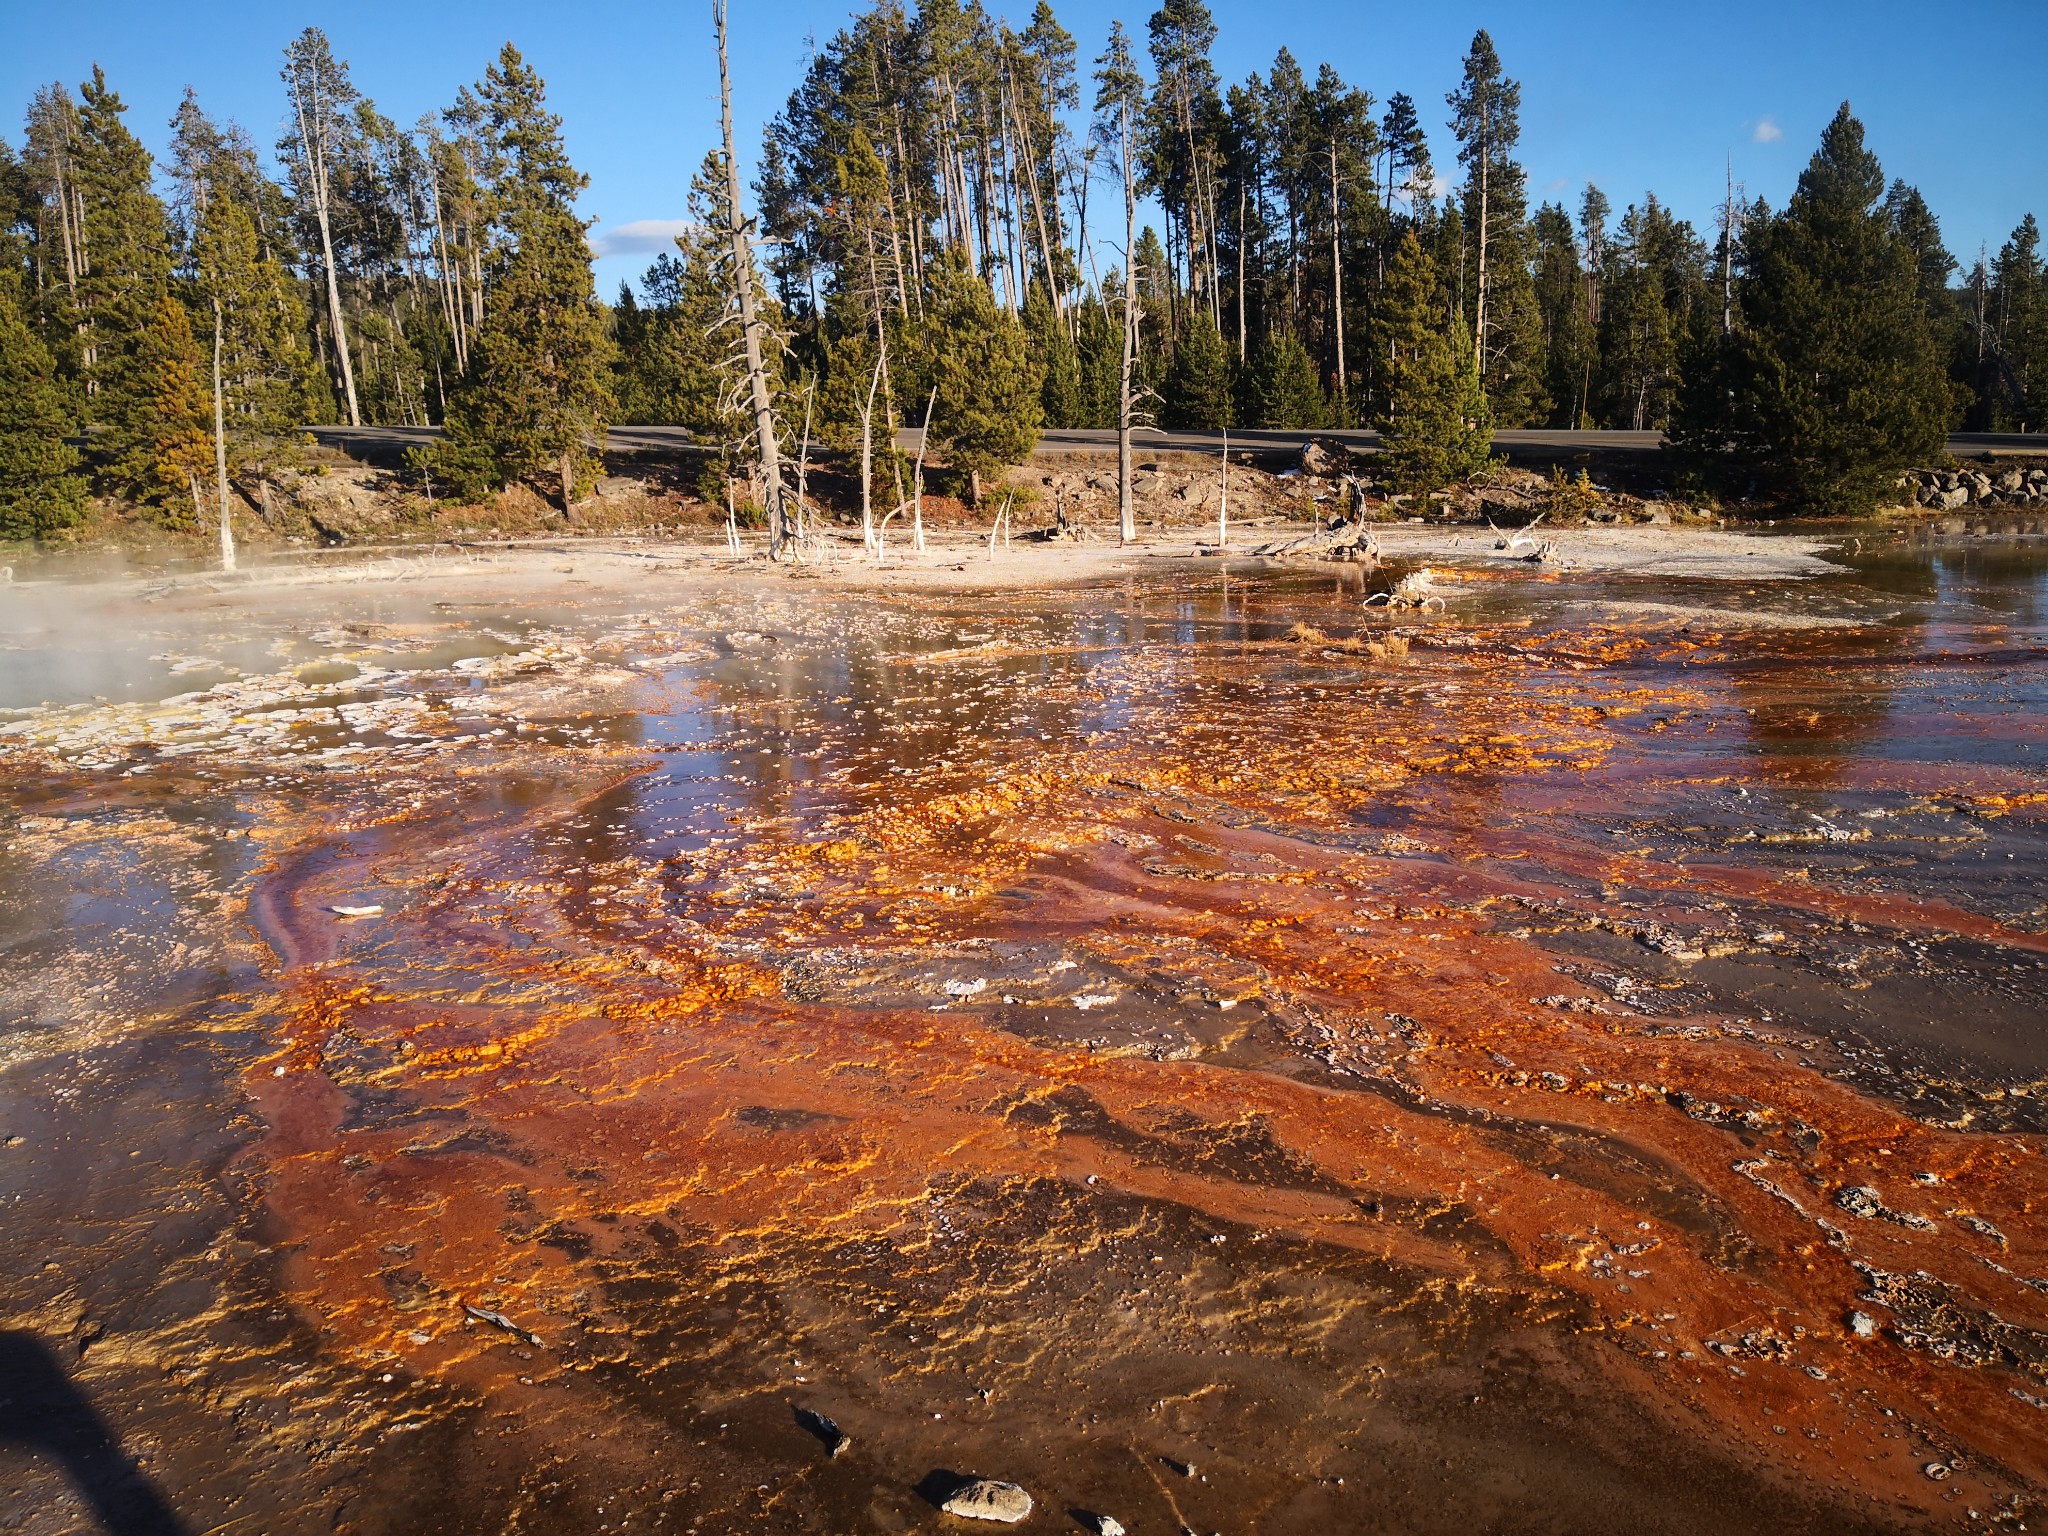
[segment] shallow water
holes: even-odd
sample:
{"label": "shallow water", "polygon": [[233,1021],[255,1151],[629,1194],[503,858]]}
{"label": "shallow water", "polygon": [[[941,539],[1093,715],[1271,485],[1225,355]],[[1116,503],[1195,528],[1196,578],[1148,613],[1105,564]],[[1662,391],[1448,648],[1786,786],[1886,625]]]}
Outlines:
{"label": "shallow water", "polygon": [[[1102,1510],[1134,1530],[1883,1530],[2037,1517],[2048,1469],[2047,890],[2047,540],[2007,535],[1844,539],[1840,576],[1760,584],[1476,573],[1440,617],[1367,613],[1355,574],[917,598],[655,580],[638,600],[375,585],[240,600],[176,589],[94,607],[90,639],[55,606],[14,609],[0,666],[0,1195],[17,1237],[0,1259],[19,1445],[1,1451],[0,1522],[22,1530],[900,1530],[933,1525],[947,1473],[1016,1478],[1050,1529]],[[1342,648],[1393,629],[1414,642],[1401,663]],[[837,1457],[794,1410],[826,1414],[852,1441]]]}

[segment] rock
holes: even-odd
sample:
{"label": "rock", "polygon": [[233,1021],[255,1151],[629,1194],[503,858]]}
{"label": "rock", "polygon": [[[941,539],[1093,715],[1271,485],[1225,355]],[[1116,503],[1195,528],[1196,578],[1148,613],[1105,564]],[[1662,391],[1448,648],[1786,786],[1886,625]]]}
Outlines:
{"label": "rock", "polygon": [[1299,466],[1306,475],[1325,476],[1334,471],[1334,461],[1329,452],[1316,442],[1312,440],[1303,445],[1299,455]]}
{"label": "rock", "polygon": [[1077,1512],[1081,1523],[1101,1536],[1126,1536],[1125,1527],[1114,1517],[1106,1514],[1082,1512]]}
{"label": "rock", "polygon": [[1945,1463],[1939,1462],[1929,1462],[1923,1469],[1924,1475],[1929,1479],[1937,1482],[1947,1480],[1952,1474],[1952,1467]]}
{"label": "rock", "polygon": [[1019,1523],[1029,1516],[1033,1507],[1032,1497],[1017,1484],[992,1479],[974,1478],[960,1485],[940,1505],[943,1512],[966,1518],[1011,1524]]}
{"label": "rock", "polygon": [[1995,478],[1994,486],[2000,493],[2009,494],[2019,491],[2025,482],[2024,475],[2016,469],[2006,471]]}
{"label": "rock", "polygon": [[798,1406],[793,1409],[795,1420],[826,1447],[829,1455],[836,1458],[851,1447],[852,1439],[829,1417],[814,1410]]}
{"label": "rock", "polygon": [[1851,1335],[1859,1339],[1870,1339],[1877,1336],[1877,1323],[1870,1315],[1859,1310],[1850,1312],[1845,1321]]}
{"label": "rock", "polygon": [[1969,490],[1963,487],[1957,486],[1937,493],[1929,505],[1944,511],[1954,511],[1966,506],[1969,500]]}
{"label": "rock", "polygon": [[1840,1208],[1854,1215],[1868,1219],[1877,1218],[1885,1214],[1886,1210],[1880,1193],[1877,1189],[1867,1186],[1850,1186],[1842,1189],[1835,1194],[1834,1203]]}

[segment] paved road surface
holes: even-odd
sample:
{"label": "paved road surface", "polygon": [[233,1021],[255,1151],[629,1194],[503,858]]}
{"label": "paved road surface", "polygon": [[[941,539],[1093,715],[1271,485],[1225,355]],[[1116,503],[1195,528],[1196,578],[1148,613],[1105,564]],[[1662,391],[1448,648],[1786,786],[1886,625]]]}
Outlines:
{"label": "paved road surface", "polygon": [[[1544,453],[1644,453],[1656,451],[1664,441],[1660,432],[1524,429],[1496,431],[1494,446],[1519,459],[1539,458]],[[309,429],[321,442],[348,449],[388,452],[437,438],[439,429],[411,427],[364,428],[316,427]],[[1376,431],[1320,432],[1246,431],[1228,435],[1232,448],[1267,453],[1291,453],[1312,438],[1368,450],[1378,447]],[[2048,455],[2048,433],[1958,434],[1948,438],[1948,451],[1958,457],[2005,454]],[[610,428],[609,441],[614,451],[655,454],[672,453],[693,447],[691,434],[682,428],[651,426]],[[1222,433],[1146,429],[1135,435],[1140,451],[1220,452]],[[1114,449],[1117,434],[1109,431],[1056,429],[1041,434],[1037,457]],[[916,428],[898,434],[904,450],[915,452],[918,436]]]}

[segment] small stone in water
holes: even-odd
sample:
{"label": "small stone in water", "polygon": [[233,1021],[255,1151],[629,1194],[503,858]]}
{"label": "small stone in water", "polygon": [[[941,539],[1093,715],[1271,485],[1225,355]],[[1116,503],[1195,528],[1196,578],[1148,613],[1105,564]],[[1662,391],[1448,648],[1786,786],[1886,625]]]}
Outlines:
{"label": "small stone in water", "polygon": [[1860,1311],[1852,1311],[1845,1320],[1852,1335],[1860,1339],[1874,1338],[1877,1334],[1877,1326],[1875,1320],[1867,1313]]}
{"label": "small stone in water", "polygon": [[976,1478],[963,1483],[946,1498],[941,1507],[944,1512],[966,1518],[1013,1524],[1020,1522],[1028,1517],[1033,1507],[1031,1496],[1017,1484],[992,1479]]}
{"label": "small stone in water", "polygon": [[1125,1529],[1114,1516],[1098,1514],[1083,1514],[1083,1521],[1099,1536],[1126,1536]]}
{"label": "small stone in water", "polygon": [[1923,1469],[1924,1473],[1930,1480],[1941,1481],[1948,1479],[1952,1474],[1952,1468],[1947,1464],[1939,1462],[1929,1462]]}

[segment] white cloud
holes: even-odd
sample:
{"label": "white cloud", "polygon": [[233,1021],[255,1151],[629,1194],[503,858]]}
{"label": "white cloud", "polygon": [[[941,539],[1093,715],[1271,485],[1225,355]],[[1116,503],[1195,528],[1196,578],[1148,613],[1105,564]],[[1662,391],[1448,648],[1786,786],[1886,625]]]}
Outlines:
{"label": "white cloud", "polygon": [[590,242],[593,254],[600,257],[651,255],[674,250],[674,241],[695,227],[692,221],[683,219],[643,219],[627,222],[609,230],[600,230]]}
{"label": "white cloud", "polygon": [[1783,138],[1783,131],[1771,117],[1764,117],[1757,122],[1752,135],[1752,141],[1760,144],[1776,142]]}

